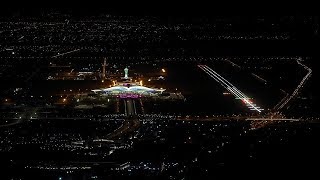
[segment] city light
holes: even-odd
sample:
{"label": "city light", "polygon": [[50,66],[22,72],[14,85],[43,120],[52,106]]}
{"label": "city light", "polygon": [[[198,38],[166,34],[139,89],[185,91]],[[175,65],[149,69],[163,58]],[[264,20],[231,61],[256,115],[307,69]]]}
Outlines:
{"label": "city light", "polygon": [[[229,177],[228,169],[244,169],[253,173],[257,167],[270,174],[280,167],[286,167],[303,170],[305,166],[317,164],[318,125],[320,121],[319,112],[313,108],[317,93],[313,93],[312,81],[318,82],[312,75],[315,46],[311,43],[318,41],[318,16],[233,16],[228,17],[178,13],[174,15],[147,15],[128,15],[127,9],[122,16],[121,11],[108,8],[78,9],[77,10],[41,8],[5,10],[0,16],[0,37],[1,41],[0,60],[1,99],[0,108],[0,157],[5,157],[0,162],[4,179],[53,179],[57,180],[74,179],[146,179],[212,179],[216,176]],[[253,175],[247,172],[245,178]],[[131,6],[132,11],[140,11]]]}

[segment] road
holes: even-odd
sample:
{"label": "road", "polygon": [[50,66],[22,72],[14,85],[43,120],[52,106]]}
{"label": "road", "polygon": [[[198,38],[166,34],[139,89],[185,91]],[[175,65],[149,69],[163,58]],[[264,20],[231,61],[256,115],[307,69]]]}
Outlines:
{"label": "road", "polygon": [[135,102],[136,101],[130,98],[126,98],[128,99],[124,99],[124,105],[125,113],[127,117],[123,124],[117,129],[113,132],[109,134],[104,138],[108,139],[118,139],[125,135],[133,132],[140,126],[140,122],[137,117]]}
{"label": "road", "polygon": [[288,95],[279,102],[275,107],[275,109],[279,110],[285,107],[291,100],[291,99],[295,98],[298,94],[300,90],[306,82],[311,76],[312,72],[311,68],[310,68],[305,65],[301,63],[301,59],[297,59],[297,61],[296,62],[306,70],[308,71],[308,72],[303,78],[297,87],[290,96]]}
{"label": "road", "polygon": [[124,100],[125,107],[125,111],[127,116],[132,116],[137,114],[136,111],[135,101],[129,98]]}

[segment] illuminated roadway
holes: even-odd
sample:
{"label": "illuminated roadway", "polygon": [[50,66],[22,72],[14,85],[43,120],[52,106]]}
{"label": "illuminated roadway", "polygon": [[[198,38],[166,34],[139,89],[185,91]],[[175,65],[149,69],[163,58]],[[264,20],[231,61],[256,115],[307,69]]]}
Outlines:
{"label": "illuminated roadway", "polygon": [[240,99],[247,105],[250,110],[254,110],[255,111],[260,112],[264,109],[262,109],[251,102],[250,98],[248,97],[243,93],[239,90],[232,84],[209,67],[206,65],[198,65],[198,67],[208,74],[211,77],[219,83],[225,88],[232,94],[237,98],[235,99]]}
{"label": "illuminated roadway", "polygon": [[106,139],[118,139],[122,136],[131,132],[133,132],[139,127],[140,123],[136,115],[137,115],[136,111],[135,100],[134,100],[130,98],[126,98],[128,99],[124,99],[124,105],[125,113],[127,116],[127,117],[123,124],[117,129],[113,132],[107,135]]}
{"label": "illuminated roadway", "polygon": [[298,93],[301,87],[303,87],[303,86],[308,78],[310,78],[311,74],[312,74],[312,70],[308,67],[300,62],[301,60],[302,59],[297,59],[297,63],[302,66],[302,67],[308,71],[308,72],[301,81],[297,87],[290,96],[288,95],[283,99],[279,102],[280,103],[276,105],[276,109],[279,110],[286,106],[291,99],[295,97]]}

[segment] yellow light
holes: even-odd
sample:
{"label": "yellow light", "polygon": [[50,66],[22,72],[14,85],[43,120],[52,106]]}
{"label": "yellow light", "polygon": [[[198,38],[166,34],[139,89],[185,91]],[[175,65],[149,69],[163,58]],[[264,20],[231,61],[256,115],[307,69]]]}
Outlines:
{"label": "yellow light", "polygon": [[165,69],[160,70],[164,73],[166,72]]}
{"label": "yellow light", "polygon": [[140,85],[142,86],[143,85],[143,81],[141,79],[140,81]]}
{"label": "yellow light", "polygon": [[105,80],[102,80],[102,84],[104,81]]}
{"label": "yellow light", "polygon": [[63,102],[66,102],[66,98],[65,99],[64,97]]}

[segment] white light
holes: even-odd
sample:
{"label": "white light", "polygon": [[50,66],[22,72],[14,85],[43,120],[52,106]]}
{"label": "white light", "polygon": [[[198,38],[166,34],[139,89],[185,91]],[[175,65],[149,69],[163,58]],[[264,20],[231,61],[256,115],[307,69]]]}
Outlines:
{"label": "white light", "polygon": [[205,65],[198,65],[198,67],[199,67],[204,71],[210,76],[218,82],[227,89],[231,93],[237,98],[243,100],[247,105],[247,106],[249,105],[254,109],[249,109],[251,110],[255,110],[259,112],[261,112],[261,110],[256,107],[255,104],[253,104],[246,99],[250,99],[245,95],[241,92],[241,91],[234,87],[231,83],[214,71],[209,67]]}

